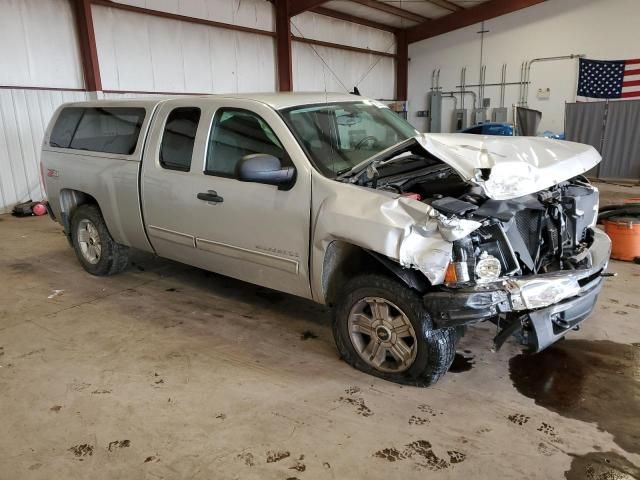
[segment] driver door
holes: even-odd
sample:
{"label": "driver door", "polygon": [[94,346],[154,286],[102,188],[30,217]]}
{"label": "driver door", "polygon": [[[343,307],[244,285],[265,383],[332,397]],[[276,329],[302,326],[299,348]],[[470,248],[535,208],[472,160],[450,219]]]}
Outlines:
{"label": "driver door", "polygon": [[[145,216],[151,241],[158,254],[242,280],[304,297],[311,297],[308,268],[311,192],[309,167],[299,146],[275,111],[263,104],[244,99],[198,100],[201,112],[193,143],[193,151],[188,171],[177,172],[162,166],[168,160],[161,155],[164,135],[169,133],[166,127],[156,129],[157,139],[152,161],[146,160],[143,172],[143,199]],[[244,182],[237,179],[235,171],[240,158],[253,153],[265,153],[281,158],[281,163],[293,165],[296,170],[295,182],[286,189],[272,185]],[[181,99],[165,103],[161,108],[159,122],[165,122],[173,110],[184,106],[189,100]]]}

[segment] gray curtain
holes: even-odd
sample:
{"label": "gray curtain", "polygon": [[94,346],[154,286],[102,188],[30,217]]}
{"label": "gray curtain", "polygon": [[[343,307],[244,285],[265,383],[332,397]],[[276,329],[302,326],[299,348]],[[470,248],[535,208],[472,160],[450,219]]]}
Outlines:
{"label": "gray curtain", "polygon": [[606,102],[594,102],[592,103],[570,103],[566,104],[565,120],[565,131],[566,139],[570,141],[587,144],[593,146],[601,153],[605,110],[606,108]]}
{"label": "gray curtain", "polygon": [[536,136],[539,125],[543,114],[539,111],[522,107],[517,107],[517,121],[520,135],[527,136]]}
{"label": "gray curtain", "polygon": [[600,166],[599,177],[618,179],[640,179],[640,101],[618,101],[609,103],[604,134],[604,143],[602,151],[603,160]]}

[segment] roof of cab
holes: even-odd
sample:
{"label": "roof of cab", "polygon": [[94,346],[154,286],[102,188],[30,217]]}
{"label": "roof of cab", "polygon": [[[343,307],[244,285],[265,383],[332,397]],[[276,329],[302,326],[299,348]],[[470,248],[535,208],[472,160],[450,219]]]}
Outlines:
{"label": "roof of cab", "polygon": [[217,97],[236,98],[254,100],[268,105],[277,110],[296,106],[328,103],[361,101],[366,98],[351,94],[316,92],[274,92],[272,93],[256,93],[221,95],[216,95]]}
{"label": "roof of cab", "polygon": [[[259,102],[268,105],[274,109],[278,110],[297,106],[341,102],[350,102],[366,100],[365,97],[349,94],[317,92],[275,92],[273,93],[254,93],[232,94],[198,95],[193,95],[192,98],[213,99],[242,99]],[[146,96],[126,98],[97,100],[92,101],[76,102],[67,105],[88,107],[91,106],[103,106],[107,104],[116,105],[129,105],[133,104],[149,106],[155,105],[161,102],[174,99],[183,99],[188,96],[184,95],[159,96]]]}

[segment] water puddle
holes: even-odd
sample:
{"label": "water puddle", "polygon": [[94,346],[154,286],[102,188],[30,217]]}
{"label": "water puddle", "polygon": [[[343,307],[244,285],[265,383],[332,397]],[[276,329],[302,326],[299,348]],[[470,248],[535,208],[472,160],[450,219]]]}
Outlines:
{"label": "water puddle", "polygon": [[536,355],[519,355],[510,359],[510,377],[516,389],[522,394],[535,400],[536,404],[567,417],[597,424],[599,428],[612,434],[616,443],[628,452],[640,453],[640,348],[632,345],[620,344],[608,341],[565,340]]}
{"label": "water puddle", "polygon": [[564,473],[567,480],[636,480],[640,479],[640,469],[618,454],[611,452],[590,452],[589,454],[574,457],[569,470]]}

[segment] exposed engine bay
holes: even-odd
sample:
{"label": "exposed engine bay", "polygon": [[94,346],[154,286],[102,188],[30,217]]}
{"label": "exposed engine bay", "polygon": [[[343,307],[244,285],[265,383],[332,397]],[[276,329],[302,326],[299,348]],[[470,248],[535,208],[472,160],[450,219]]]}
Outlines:
{"label": "exposed engine bay", "polygon": [[[591,311],[601,285],[602,266],[594,265],[591,249],[598,234],[595,230],[599,203],[598,191],[581,175],[554,184],[540,191],[501,199],[490,198],[486,190],[486,181],[490,180],[491,169],[476,169],[476,178],[465,178],[451,166],[430,154],[409,146],[399,153],[372,163],[349,178],[349,182],[419,201],[431,207],[437,217],[440,235],[453,245],[445,261],[446,273],[440,287],[426,294],[424,300],[438,327],[455,326],[488,320],[497,324],[498,332],[493,342],[497,350],[510,335],[520,332],[521,342],[536,352],[546,348],[571,329],[579,328],[579,324]],[[412,252],[401,264],[419,266],[424,257]],[[437,261],[436,247],[427,255],[434,266],[443,265],[442,260]],[[435,268],[428,267],[419,269],[433,282]],[[457,235],[448,237],[457,228]]]}
{"label": "exposed engine bay", "polygon": [[593,241],[598,207],[598,192],[584,177],[580,176],[559,183],[542,191],[507,200],[494,200],[485,195],[482,187],[464,180],[453,168],[434,157],[410,153],[389,163],[369,167],[359,175],[354,183],[415,199],[429,205],[448,218],[473,220],[483,225],[468,236],[454,242],[452,259],[455,266],[455,278],[446,278],[449,286],[463,287],[471,283],[489,281],[504,277],[537,274],[580,268]]}

